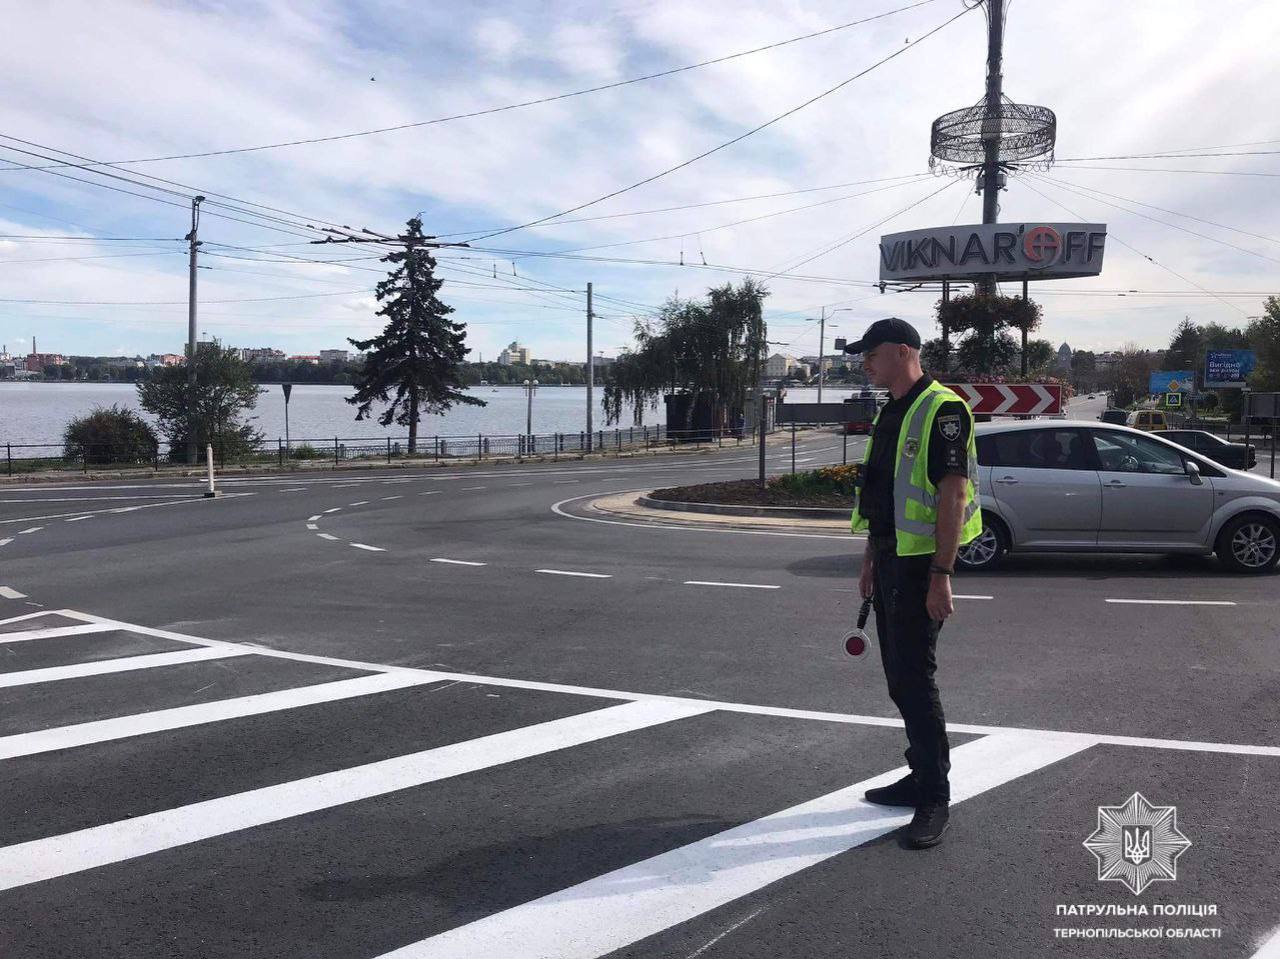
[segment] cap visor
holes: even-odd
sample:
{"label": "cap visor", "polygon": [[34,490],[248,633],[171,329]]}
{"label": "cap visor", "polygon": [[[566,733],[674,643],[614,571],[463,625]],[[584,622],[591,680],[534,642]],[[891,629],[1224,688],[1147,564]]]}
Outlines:
{"label": "cap visor", "polygon": [[870,348],[865,345],[865,338],[848,344],[844,348],[844,353],[854,355],[863,353]]}

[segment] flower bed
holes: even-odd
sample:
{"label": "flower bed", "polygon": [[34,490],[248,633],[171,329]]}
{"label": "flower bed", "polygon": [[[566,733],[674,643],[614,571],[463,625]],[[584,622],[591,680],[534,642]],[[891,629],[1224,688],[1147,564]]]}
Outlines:
{"label": "flower bed", "polygon": [[650,495],[651,499],[679,502],[776,507],[828,507],[853,509],[859,465],[850,464],[770,477],[762,491],[755,479],[702,484],[656,490]]}

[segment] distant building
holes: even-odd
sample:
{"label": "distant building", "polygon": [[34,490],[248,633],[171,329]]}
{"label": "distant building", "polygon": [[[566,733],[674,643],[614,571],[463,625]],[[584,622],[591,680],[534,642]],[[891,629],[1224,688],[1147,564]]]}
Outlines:
{"label": "distant building", "polygon": [[272,348],[242,348],[240,351],[242,359],[247,362],[272,361],[284,360],[286,356],[284,352],[280,350]]}
{"label": "distant building", "polygon": [[593,362],[593,367],[600,369],[606,368],[612,365],[616,362],[616,358],[597,355],[592,358]]}
{"label": "distant building", "polygon": [[1068,372],[1071,370],[1071,363],[1073,351],[1069,345],[1065,342],[1060,345],[1057,351],[1055,359],[1052,365],[1053,371]]}
{"label": "distant building", "polygon": [[165,353],[167,354],[151,354],[144,363],[149,368],[153,368],[182,365],[185,358],[182,354]]}
{"label": "distant building", "polygon": [[498,361],[499,365],[512,365],[516,364],[525,365],[530,365],[531,354],[529,348],[521,345],[514,340],[499,354]]}
{"label": "distant building", "polygon": [[105,359],[104,365],[109,369],[122,369],[144,367],[146,362],[139,357],[109,357]]}
{"label": "distant building", "polygon": [[304,362],[316,365],[320,364],[321,358],[319,355],[293,355],[287,358],[291,361],[300,362]]}
{"label": "distant building", "polygon": [[62,365],[67,362],[66,357],[61,354],[51,353],[40,353],[32,352],[26,357],[25,364],[26,369],[32,371],[41,371],[45,366],[54,365]]}
{"label": "distant building", "polygon": [[799,363],[795,357],[783,354],[775,354],[767,359],[765,367],[765,375],[772,379],[780,379],[791,373]]}
{"label": "distant building", "polygon": [[333,362],[347,362],[350,354],[348,350],[342,349],[330,349],[326,350],[320,350],[318,355],[319,361],[324,363]]}

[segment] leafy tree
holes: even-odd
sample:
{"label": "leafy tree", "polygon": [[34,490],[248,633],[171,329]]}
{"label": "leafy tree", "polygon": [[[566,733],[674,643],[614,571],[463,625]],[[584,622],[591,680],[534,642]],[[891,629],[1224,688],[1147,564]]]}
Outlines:
{"label": "leafy tree", "polygon": [[937,317],[951,337],[962,337],[956,352],[956,357],[962,371],[969,374],[988,375],[1003,373],[1019,352],[1018,346],[1007,330],[1011,328],[1020,331],[1024,346],[1028,334],[1039,327],[1042,316],[1041,306],[1022,298],[979,293],[954,297],[945,303],[938,301]]}
{"label": "leafy tree", "polygon": [[1045,375],[1049,373],[1058,353],[1049,341],[1041,339],[1035,339],[1026,344],[1024,349],[1020,352],[1024,374],[1039,375]]}
{"label": "leafy tree", "polygon": [[1247,333],[1250,345],[1257,353],[1257,367],[1250,381],[1251,388],[1260,391],[1280,391],[1280,297],[1273,296],[1266,299],[1263,315],[1250,323]]}
{"label": "leafy tree", "polygon": [[199,344],[195,355],[196,387],[193,394],[188,384],[189,359],[182,365],[157,368],[136,387],[141,407],[158,419],[160,430],[170,442],[172,458],[185,457],[189,438],[193,427],[196,449],[200,451],[212,443],[224,458],[233,458],[251,450],[261,439],[261,435],[244,417],[256,407],[259,389],[253,382],[249,364],[241,359],[237,350],[223,347],[218,340]]}
{"label": "leafy tree", "polygon": [[943,351],[942,341],[940,337],[922,342],[921,355],[922,368],[941,376],[943,371],[947,370],[949,365]]}
{"label": "leafy tree", "polygon": [[656,409],[658,398],[666,392],[685,392],[694,397],[687,407],[690,421],[696,409],[711,409],[721,430],[737,419],[744,409],[747,391],[759,383],[766,338],[762,304],[768,290],[749,277],[736,287],[730,283],[709,290],[705,302],[670,300],[661,308],[656,323],[636,322],[637,350],[621,357],[607,370],[603,404],[608,424],[619,422],[624,403],[632,404],[636,425],[641,424],[645,403]]}
{"label": "leafy tree", "polygon": [[376,297],[382,305],[376,314],[388,318],[380,335],[366,340],[348,339],[358,350],[369,351],[356,380],[356,393],[346,401],[358,406],[357,421],[369,417],[374,401],[388,405],[377,420],[384,427],[393,423],[409,427],[408,454],[416,453],[418,424],[423,414],[441,414],[457,403],[480,406],[486,403],[461,391],[461,366],[469,350],[465,347],[465,325],[447,319],[454,310],[436,297],[444,281],[434,277],[435,262],[422,231],[419,217],[408,219],[403,249],[391,253],[381,261],[396,265],[376,287]]}
{"label": "leafy tree", "polygon": [[95,406],[89,414],[71,420],[63,430],[64,455],[67,459],[80,460],[95,464],[149,462],[157,452],[158,440],[154,429],[133,410],[115,405],[109,407]]}
{"label": "leafy tree", "polygon": [[1190,317],[1185,317],[1175,330],[1169,346],[1165,353],[1165,362],[1169,370],[1197,370],[1201,367],[1205,345],[1205,335],[1203,329],[1191,321]]}

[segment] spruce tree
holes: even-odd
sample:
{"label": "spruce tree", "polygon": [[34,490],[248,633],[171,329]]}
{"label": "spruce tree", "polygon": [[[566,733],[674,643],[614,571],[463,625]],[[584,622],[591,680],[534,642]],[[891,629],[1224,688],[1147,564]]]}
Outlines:
{"label": "spruce tree", "polygon": [[369,351],[356,378],[356,393],[346,401],[358,406],[357,421],[369,417],[374,401],[388,404],[377,420],[384,427],[394,423],[409,427],[408,454],[416,453],[418,422],[424,414],[441,414],[457,403],[483,406],[485,402],[461,392],[461,365],[469,351],[465,345],[465,325],[447,319],[454,311],[436,296],[444,282],[434,276],[435,263],[419,218],[408,219],[406,234],[400,238],[404,245],[381,260],[394,265],[387,278],[378,283],[375,294],[381,305],[376,314],[388,318],[381,334],[368,340],[348,339],[360,351]]}

